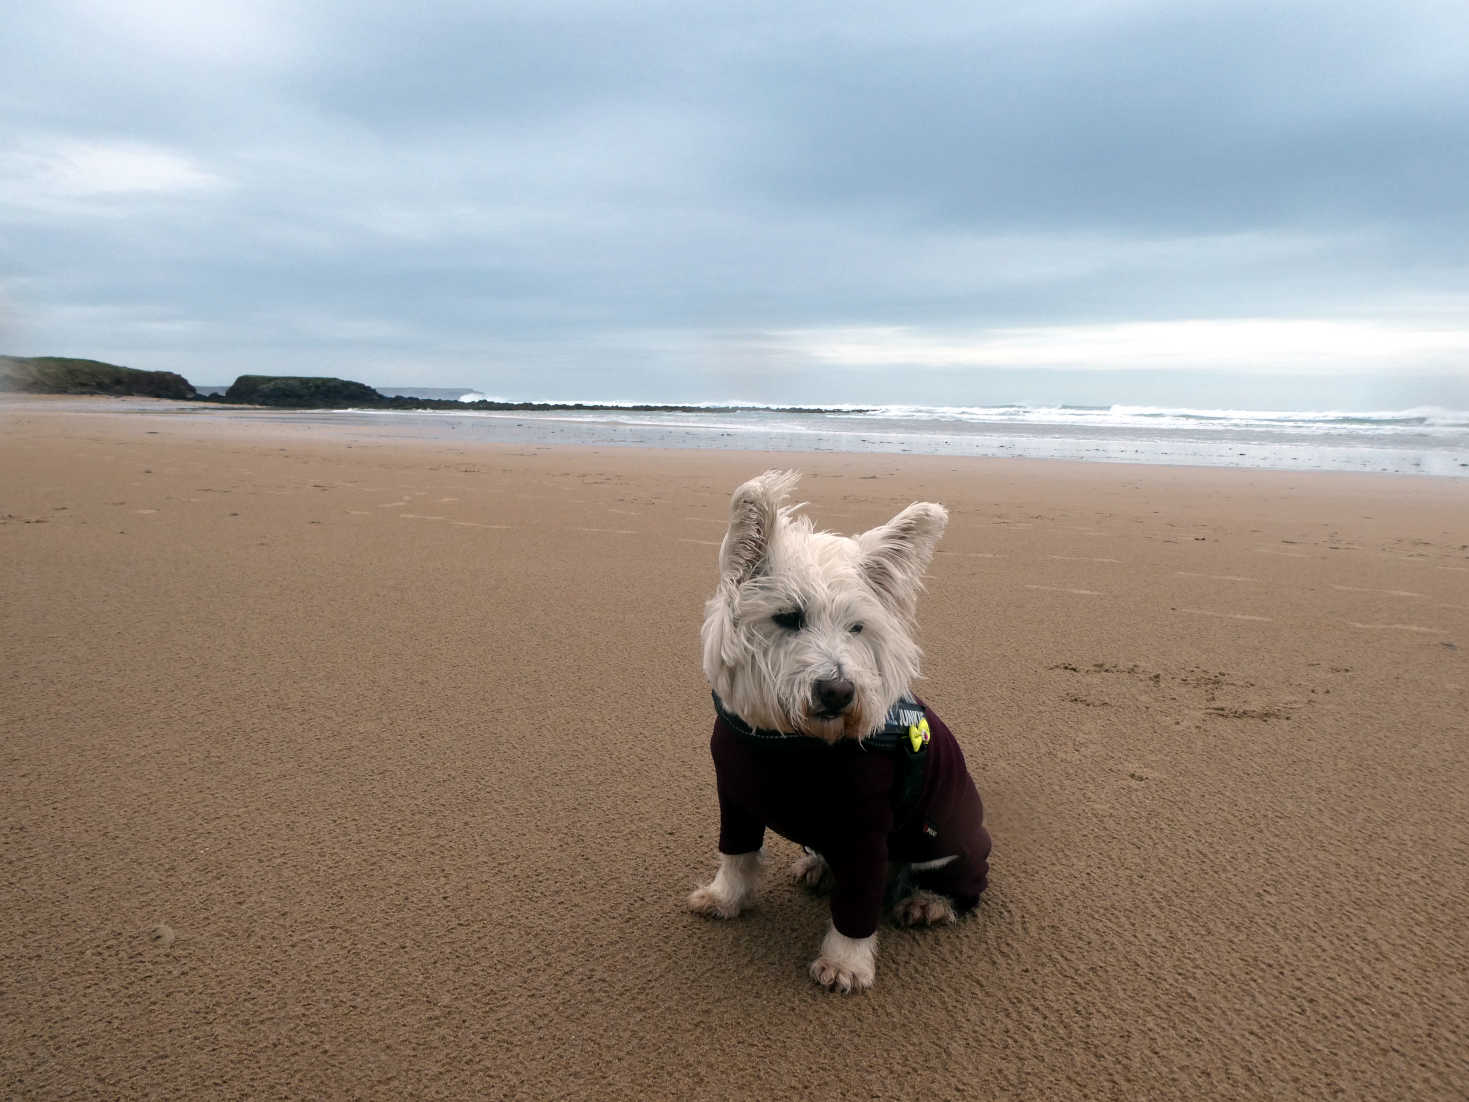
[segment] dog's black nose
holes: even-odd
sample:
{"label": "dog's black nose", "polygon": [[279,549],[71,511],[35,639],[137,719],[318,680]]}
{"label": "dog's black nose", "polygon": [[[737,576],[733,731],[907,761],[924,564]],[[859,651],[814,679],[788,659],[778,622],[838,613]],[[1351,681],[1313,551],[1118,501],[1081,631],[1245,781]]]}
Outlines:
{"label": "dog's black nose", "polygon": [[855,697],[855,686],[851,680],[844,678],[818,680],[813,687],[814,700],[818,711],[827,715],[835,715],[846,709]]}

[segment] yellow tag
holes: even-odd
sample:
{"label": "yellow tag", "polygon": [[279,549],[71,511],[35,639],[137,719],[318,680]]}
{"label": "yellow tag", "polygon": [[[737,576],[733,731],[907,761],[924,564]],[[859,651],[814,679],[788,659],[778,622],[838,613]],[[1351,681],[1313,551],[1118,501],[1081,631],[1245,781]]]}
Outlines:
{"label": "yellow tag", "polygon": [[925,716],[917,725],[909,727],[909,736],[913,752],[918,753],[930,740],[930,728]]}

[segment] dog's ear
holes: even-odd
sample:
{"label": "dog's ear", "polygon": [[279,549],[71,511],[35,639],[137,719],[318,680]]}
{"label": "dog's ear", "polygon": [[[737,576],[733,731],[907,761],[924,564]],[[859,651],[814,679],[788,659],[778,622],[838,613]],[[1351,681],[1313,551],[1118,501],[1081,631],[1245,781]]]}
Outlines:
{"label": "dog's ear", "polygon": [[923,573],[947,524],[948,514],[943,505],[919,501],[907,507],[885,524],[861,534],[857,538],[862,554],[860,565],[866,580],[884,602],[906,617],[914,616]]}
{"label": "dog's ear", "polygon": [[729,527],[720,547],[720,566],[722,579],[737,586],[753,575],[766,557],[779,518],[781,506],[797,484],[800,476],[796,471],[769,470],[737,488],[731,499]]}

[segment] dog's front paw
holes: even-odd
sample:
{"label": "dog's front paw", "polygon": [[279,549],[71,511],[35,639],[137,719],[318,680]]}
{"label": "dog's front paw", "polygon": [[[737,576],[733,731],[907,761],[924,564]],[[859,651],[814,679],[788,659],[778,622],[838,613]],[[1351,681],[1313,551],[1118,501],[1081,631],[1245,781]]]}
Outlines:
{"label": "dog's front paw", "polygon": [[946,925],[955,923],[958,917],[951,901],[942,895],[926,890],[918,890],[897,903],[893,910],[893,920],[897,925],[908,927]]}
{"label": "dog's front paw", "polygon": [[871,988],[875,977],[875,969],[865,972],[847,967],[843,963],[819,956],[810,966],[810,974],[816,983],[830,991],[842,993],[861,992]]}
{"label": "dog's front paw", "polygon": [[810,965],[810,974],[815,982],[829,990],[844,993],[865,991],[873,985],[875,972],[876,935],[857,939],[846,937],[833,927],[828,930],[817,959]]}
{"label": "dog's front paw", "polygon": [[727,919],[736,917],[753,900],[758,882],[761,851],[736,855],[721,854],[719,868],[712,882],[693,891],[686,901],[690,910],[702,915]]}
{"label": "dog's front paw", "polygon": [[824,857],[819,853],[808,850],[791,865],[790,873],[793,880],[811,891],[820,893],[830,890],[834,882],[834,877]]}
{"label": "dog's front paw", "polygon": [[716,888],[716,884],[711,884],[696,889],[688,896],[687,905],[691,911],[705,916],[726,919],[737,917],[743,908],[743,900],[721,892]]}

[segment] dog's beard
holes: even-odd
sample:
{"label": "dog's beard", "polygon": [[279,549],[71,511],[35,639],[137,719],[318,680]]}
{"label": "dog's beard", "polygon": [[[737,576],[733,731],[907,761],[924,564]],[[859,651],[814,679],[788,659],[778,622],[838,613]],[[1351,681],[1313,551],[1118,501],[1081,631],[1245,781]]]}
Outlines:
{"label": "dog's beard", "polygon": [[849,715],[843,714],[829,717],[821,714],[811,714],[794,719],[791,725],[798,733],[822,739],[828,742],[835,742],[848,735],[848,728],[850,724]]}
{"label": "dog's beard", "polygon": [[875,714],[867,701],[859,696],[847,710],[835,715],[827,715],[811,708],[787,709],[786,714],[790,721],[785,729],[833,743],[847,738],[859,740],[870,735],[880,724],[886,712]]}
{"label": "dog's beard", "polygon": [[[862,740],[882,725],[889,707],[905,687],[895,679],[892,684],[877,671],[856,666],[820,666],[789,669],[784,678],[777,679],[777,664],[756,667],[753,677],[740,677],[740,671],[732,669],[723,684],[730,692],[717,688],[728,707],[752,726],[815,737],[833,744],[844,739]],[[847,707],[834,715],[823,710],[818,703],[817,684],[842,675],[855,682],[855,695]]]}

